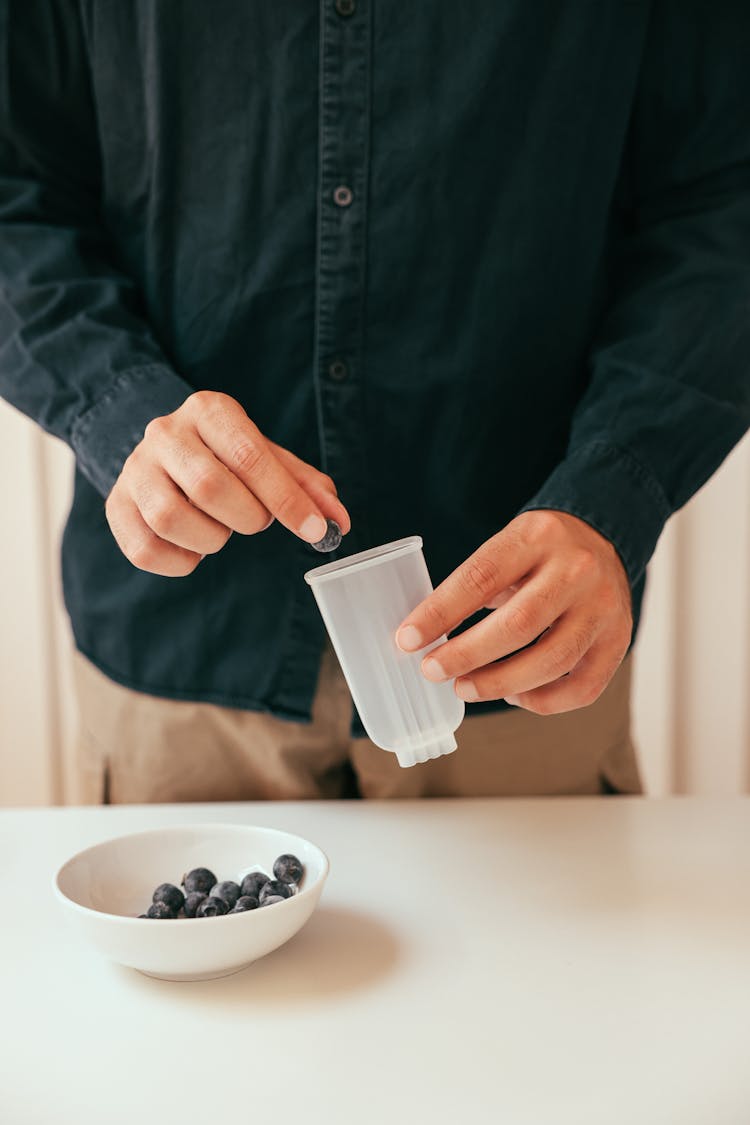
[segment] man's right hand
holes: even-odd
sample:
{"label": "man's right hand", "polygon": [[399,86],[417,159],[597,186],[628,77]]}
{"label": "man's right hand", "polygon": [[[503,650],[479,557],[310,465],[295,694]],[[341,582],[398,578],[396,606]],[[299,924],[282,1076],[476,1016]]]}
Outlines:
{"label": "man's right hand", "polygon": [[106,516],[115,539],[126,557],[138,568],[164,576],[183,576],[192,572],[205,555],[220,551],[233,531],[249,535],[265,530],[275,519],[306,542],[314,543],[325,537],[327,517],[335,521],[345,535],[351,522],[330,478],[263,436],[236,400],[221,392],[199,391],[191,395],[176,412],[149,422],[143,438],[128,458],[106,502]]}

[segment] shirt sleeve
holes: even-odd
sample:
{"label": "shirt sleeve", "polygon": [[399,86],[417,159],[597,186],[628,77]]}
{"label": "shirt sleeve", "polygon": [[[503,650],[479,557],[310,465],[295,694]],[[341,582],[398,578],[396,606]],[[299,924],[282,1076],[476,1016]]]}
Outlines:
{"label": "shirt sleeve", "polygon": [[612,289],[591,353],[588,386],[574,414],[566,456],[523,510],[550,508],[567,511],[587,521],[615,544],[633,586],[641,578],[667,519],[691,497],[714,472],[750,423],[750,6],[733,0],[665,0],[654,4],[620,184],[623,205],[611,271]]}
{"label": "shirt sleeve", "polygon": [[150,329],[137,286],[117,264],[101,212],[99,152],[85,41],[76,0],[0,0],[0,395],[73,448],[80,469],[104,497],[108,494],[123,464],[152,418],[175,410],[193,390],[172,368]]}

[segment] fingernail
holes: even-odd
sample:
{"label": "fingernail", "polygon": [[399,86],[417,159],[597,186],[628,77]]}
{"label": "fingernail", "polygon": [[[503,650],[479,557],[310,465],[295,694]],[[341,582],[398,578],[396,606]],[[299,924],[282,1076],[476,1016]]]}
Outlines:
{"label": "fingernail", "polygon": [[474,702],[478,700],[479,695],[474,684],[471,680],[463,679],[456,682],[456,693],[458,697],[466,702]]}
{"label": "fingernail", "polygon": [[327,522],[320,516],[314,515],[310,515],[304,521],[299,530],[300,537],[310,543],[314,543],[318,542],[324,538],[327,532]]}
{"label": "fingernail", "polygon": [[509,695],[505,697],[505,702],[511,705],[517,707],[521,705],[520,701],[520,697],[516,695]]}
{"label": "fingernail", "polygon": [[408,652],[412,652],[417,650],[423,646],[422,636],[418,629],[410,624],[399,629],[396,636],[396,641],[399,648],[403,651]]}
{"label": "fingernail", "polygon": [[430,656],[425,659],[422,663],[422,671],[424,676],[429,680],[435,682],[442,682],[448,678],[441,664],[437,658]]}

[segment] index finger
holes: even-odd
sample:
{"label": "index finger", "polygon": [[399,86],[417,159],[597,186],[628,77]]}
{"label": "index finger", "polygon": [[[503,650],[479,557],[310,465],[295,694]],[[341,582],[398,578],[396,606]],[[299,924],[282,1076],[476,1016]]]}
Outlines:
{"label": "index finger", "polygon": [[272,446],[238,404],[235,409],[223,409],[220,415],[209,412],[199,414],[196,423],[199,436],[221,462],[227,467],[282,525],[308,543],[316,543],[325,536],[327,529],[326,519],[317,503],[300,485],[275,454]]}
{"label": "index finger", "polygon": [[417,651],[453,630],[464,620],[487,605],[498,593],[524,577],[533,562],[530,548],[504,530],[487,541],[450,575],[425,599],[412,611],[400,626],[396,636],[397,645],[405,652]]}
{"label": "index finger", "polygon": [[351,520],[347,510],[339,498],[334,484],[330,477],[303,461],[290,451],[270,441],[271,447],[277,457],[297,481],[318,505],[323,514],[337,523],[344,536],[351,530]]}

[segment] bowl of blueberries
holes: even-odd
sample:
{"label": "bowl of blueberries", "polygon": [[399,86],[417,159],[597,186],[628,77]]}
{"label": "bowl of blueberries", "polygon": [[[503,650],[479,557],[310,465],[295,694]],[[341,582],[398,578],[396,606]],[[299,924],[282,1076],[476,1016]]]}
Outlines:
{"label": "bowl of blueberries", "polygon": [[198,824],[162,828],[113,838],[79,852],[62,865],[54,879],[54,893],[85,940],[109,959],[154,977],[177,981],[208,979],[232,974],[287,942],[308,921],[318,902],[330,867],[325,852],[307,839],[271,828],[232,824]]}

